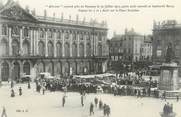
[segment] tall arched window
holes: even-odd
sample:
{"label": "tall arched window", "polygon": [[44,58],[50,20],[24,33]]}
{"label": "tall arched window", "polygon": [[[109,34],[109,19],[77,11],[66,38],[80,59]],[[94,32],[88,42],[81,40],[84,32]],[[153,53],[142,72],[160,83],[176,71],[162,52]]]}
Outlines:
{"label": "tall arched window", "polygon": [[41,56],[45,56],[45,46],[43,42],[41,40],[38,44],[39,54]]}
{"label": "tall arched window", "polygon": [[14,78],[13,79],[17,81],[20,77],[20,66],[18,62],[15,62],[14,65],[13,76]]}
{"label": "tall arched window", "polygon": [[6,25],[2,25],[2,35],[7,35],[7,26]]}
{"label": "tall arched window", "polygon": [[65,57],[69,57],[70,55],[70,48],[69,43],[65,43],[64,47],[65,51],[64,49],[65,53]]}
{"label": "tall arched window", "polygon": [[0,56],[8,56],[9,55],[9,51],[8,42],[4,39],[3,39],[0,44]]}
{"label": "tall arched window", "polygon": [[23,66],[23,71],[26,75],[30,75],[30,66],[29,62],[25,62]]}
{"label": "tall arched window", "polygon": [[29,35],[29,31],[26,27],[24,30],[24,37],[28,37]]}
{"label": "tall arched window", "polygon": [[47,72],[48,72],[52,75],[54,75],[53,69],[54,71],[53,67],[53,63],[51,62],[50,62],[47,67]]}
{"label": "tall arched window", "polygon": [[57,55],[57,57],[61,57],[62,55],[62,45],[59,41],[56,45]]}
{"label": "tall arched window", "polygon": [[45,67],[43,62],[42,62],[38,64],[38,71],[39,73],[44,72]]}
{"label": "tall arched window", "polygon": [[53,57],[54,50],[52,42],[49,41],[48,44],[48,55],[49,57]]}
{"label": "tall arched window", "polygon": [[8,81],[9,75],[9,66],[7,62],[3,62],[5,63],[2,63],[1,68],[2,66],[1,71],[1,75],[2,81]]}
{"label": "tall arched window", "polygon": [[23,43],[23,55],[26,55],[24,56],[29,55],[30,55],[30,45],[28,41],[26,39]]}
{"label": "tall arched window", "polygon": [[91,47],[90,43],[87,43],[86,50],[86,54],[87,56],[91,56]]}
{"label": "tall arched window", "polygon": [[82,42],[79,46],[79,53],[80,57],[84,57],[84,44]]}
{"label": "tall arched window", "polygon": [[16,56],[19,55],[19,44],[17,40],[13,40],[12,45],[12,55]]}
{"label": "tall arched window", "polygon": [[98,56],[102,56],[102,45],[100,43],[98,46]]}
{"label": "tall arched window", "polygon": [[72,48],[72,55],[73,57],[77,57],[77,44],[75,43],[73,43]]}

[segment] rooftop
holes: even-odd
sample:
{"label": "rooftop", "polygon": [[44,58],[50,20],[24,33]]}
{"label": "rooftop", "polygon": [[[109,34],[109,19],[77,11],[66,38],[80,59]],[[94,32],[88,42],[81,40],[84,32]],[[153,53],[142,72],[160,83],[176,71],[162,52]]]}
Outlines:
{"label": "rooftop", "polygon": [[83,20],[80,20],[78,15],[76,16],[76,20],[72,20],[70,15],[69,18],[70,19],[64,19],[63,14],[62,14],[61,18],[57,18],[56,19],[55,14],[54,12],[53,17],[51,17],[47,16],[47,12],[48,11],[44,10],[44,16],[40,16],[36,15],[36,13],[35,9],[34,9],[30,11],[28,6],[24,9],[19,5],[19,3],[12,0],[8,0],[7,3],[3,4],[0,0],[0,12],[1,12],[8,9],[13,7],[15,6],[19,7],[19,8],[24,10],[25,14],[26,12],[29,16],[30,15],[36,19],[38,20],[36,21],[42,22],[46,22],[58,24],[62,24],[73,25],[82,26],[89,27],[102,28],[107,29],[107,22],[105,21],[100,22],[102,23],[97,22],[96,19],[91,19],[89,22],[85,21],[85,17]]}
{"label": "rooftop", "polygon": [[181,24],[179,23],[175,20],[164,20],[166,21],[158,22],[154,22],[153,26],[153,30],[167,29],[181,29]]}

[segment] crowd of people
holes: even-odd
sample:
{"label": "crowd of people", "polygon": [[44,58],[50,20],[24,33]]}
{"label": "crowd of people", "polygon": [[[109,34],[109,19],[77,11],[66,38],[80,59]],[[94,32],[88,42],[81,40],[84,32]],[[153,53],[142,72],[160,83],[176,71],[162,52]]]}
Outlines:
{"label": "crowd of people", "polygon": [[163,113],[166,115],[173,113],[173,104],[170,104],[168,103],[164,105],[163,109]]}
{"label": "crowd of people", "polygon": [[[94,81],[90,82],[78,82],[74,79],[43,79],[43,81],[41,80],[37,80],[36,83],[37,91],[40,91],[41,86],[42,87],[47,90],[54,91],[63,91],[65,87],[66,87],[68,91],[75,92],[97,93],[97,89],[100,85],[104,93],[110,93],[115,95],[126,96],[132,96],[143,97],[148,96],[159,97],[159,92],[155,89],[156,90],[151,90],[152,84],[151,86],[147,85],[146,87],[142,87],[131,85],[128,83],[126,86],[124,83],[124,85],[117,83],[116,85],[106,84],[96,84]],[[124,82],[130,81],[125,79]],[[123,82],[123,81],[124,80],[120,81]]]}
{"label": "crowd of people", "polygon": [[95,97],[94,100],[94,105],[93,102],[90,103],[90,116],[94,114],[94,106],[97,108],[99,108],[100,111],[104,111],[103,112],[104,117],[106,116],[109,117],[109,116],[111,112],[111,110],[110,106],[105,103],[103,104],[102,100],[100,99],[99,101],[97,97]]}

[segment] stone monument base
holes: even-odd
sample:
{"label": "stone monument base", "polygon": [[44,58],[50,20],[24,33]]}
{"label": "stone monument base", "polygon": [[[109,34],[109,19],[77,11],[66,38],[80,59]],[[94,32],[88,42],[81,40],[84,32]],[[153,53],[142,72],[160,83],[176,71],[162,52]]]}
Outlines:
{"label": "stone monument base", "polygon": [[160,68],[161,70],[161,72],[158,86],[159,90],[172,91],[180,89],[179,88],[179,84],[178,86],[179,81],[178,74],[178,68],[177,63],[171,62],[173,63],[163,63]]}
{"label": "stone monument base", "polygon": [[175,112],[167,114],[166,114],[162,112],[160,113],[161,117],[175,117],[176,115],[176,113]]}

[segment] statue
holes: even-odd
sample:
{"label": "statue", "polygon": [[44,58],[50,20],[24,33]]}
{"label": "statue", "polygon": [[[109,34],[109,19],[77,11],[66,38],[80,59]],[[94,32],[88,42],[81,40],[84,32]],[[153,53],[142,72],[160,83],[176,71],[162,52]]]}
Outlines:
{"label": "statue", "polygon": [[174,57],[174,52],[172,48],[172,44],[170,43],[169,43],[167,48],[165,60],[166,63],[170,63]]}

